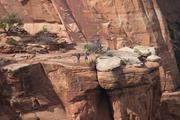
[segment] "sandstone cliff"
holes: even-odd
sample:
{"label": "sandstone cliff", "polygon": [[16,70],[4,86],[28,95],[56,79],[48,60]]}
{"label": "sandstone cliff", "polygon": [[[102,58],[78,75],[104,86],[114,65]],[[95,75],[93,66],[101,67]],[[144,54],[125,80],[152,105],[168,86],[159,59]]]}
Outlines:
{"label": "sandstone cliff", "polygon": [[[86,1],[82,0],[78,1],[69,0],[61,2],[68,6],[71,12],[69,10],[69,16],[73,17],[74,23],[80,28],[81,32],[85,36],[87,40],[93,40],[100,39],[104,45],[109,47],[113,49],[117,49],[123,46],[133,46],[138,44],[141,45],[145,45],[156,46],[159,51],[159,55],[163,58],[161,72],[163,90],[168,91],[173,91],[177,89],[180,84],[179,73],[176,64],[176,60],[174,56],[174,52],[172,49],[171,38],[167,35],[169,34],[166,22],[163,17],[155,0],[139,0],[133,1],[129,0],[125,1],[121,0],[120,1],[112,0],[104,0]],[[66,13],[60,13],[61,16],[65,18],[64,15]],[[63,19],[64,22],[68,22],[68,19]],[[71,23],[66,23],[72,28]],[[60,6],[57,5],[57,7],[62,7]]]}
{"label": "sandstone cliff", "polygon": [[[13,11],[17,13],[29,24],[26,28],[33,33],[38,32],[44,25],[51,24],[48,28],[60,33],[63,31],[64,36],[81,45],[81,42],[92,41],[100,39],[104,47],[108,47],[112,49],[118,49],[125,46],[133,47],[137,45],[153,46],[157,48],[158,54],[162,59],[162,63],[159,70],[154,68],[152,73],[145,68],[145,73],[138,67],[131,75],[131,70],[124,68],[123,70],[130,72],[125,73],[118,69],[110,71],[93,71],[88,67],[73,66],[72,63],[65,64],[69,58],[63,58],[59,64],[59,59],[51,59],[51,56],[43,59],[49,59],[49,61],[36,60],[42,63],[31,64],[31,62],[27,64],[15,64],[6,67],[4,72],[5,78],[1,79],[6,80],[9,90],[6,101],[9,101],[14,94],[21,93],[25,94],[23,88],[28,86],[22,86],[22,81],[31,79],[33,88],[31,97],[35,97],[42,102],[42,111],[37,114],[42,117],[46,114],[50,115],[46,119],[51,119],[57,114],[62,115],[64,120],[71,118],[75,120],[96,120],[127,119],[127,115],[131,120],[159,119],[159,106],[160,94],[159,77],[157,73],[160,72],[161,91],[172,92],[163,94],[161,108],[161,115],[163,120],[179,120],[179,94],[178,90],[180,83],[179,71],[177,66],[179,58],[179,24],[179,1],[177,0],[116,0],[53,0],[11,0],[11,2],[4,0],[0,0],[0,17]],[[30,98],[25,98],[20,95],[20,104],[22,101],[22,107],[17,103],[17,109],[26,112],[32,112],[30,105],[31,103]],[[6,118],[10,113],[14,118],[14,112],[9,110],[10,105],[2,106],[8,110],[0,111]],[[116,62],[120,63],[119,58],[118,60],[113,57],[107,65],[112,65],[117,66]],[[24,115],[25,119],[33,116],[33,114],[29,113]],[[6,71],[13,71],[17,70],[15,75],[12,75]],[[157,67],[157,64],[148,63],[152,68],[152,65]],[[140,65],[137,59],[132,60],[138,63],[136,67]],[[152,82],[151,76],[155,76],[155,80]],[[45,111],[53,108],[54,112]],[[120,85],[121,92],[116,90]],[[122,72],[123,79],[118,74]],[[17,59],[24,60],[24,58],[14,58]],[[112,85],[110,90],[106,88]],[[138,83],[139,87],[133,85]],[[143,74],[148,74],[145,78]],[[137,73],[140,70],[142,74]],[[144,81],[146,84],[144,87]],[[172,91],[177,91],[173,93]]]}
{"label": "sandstone cliff", "polygon": [[[13,109],[11,111],[5,110],[2,117],[0,116],[1,120],[4,117],[8,119],[7,114],[13,115],[13,111],[19,111],[23,120],[34,119],[36,115],[41,119],[46,120],[54,119],[61,120],[134,120],[160,120],[160,113],[159,109],[161,93],[159,69],[159,57],[154,57],[155,59],[150,59],[149,53],[145,52],[148,54],[146,63],[140,60],[138,60],[137,53],[131,52],[125,56],[124,51],[112,51],[113,58],[103,55],[97,59],[96,66],[97,70],[91,68],[93,67],[81,59],[81,64],[74,63],[71,56],[67,53],[63,56],[50,54],[48,55],[36,56],[32,59],[28,60],[23,64],[21,60],[25,60],[22,55],[20,60],[17,56],[11,57],[11,59],[16,59],[18,62],[2,66],[1,76],[5,76],[0,81],[1,94],[3,100],[7,103],[5,107]],[[108,66],[105,61],[111,60],[112,59],[116,60]],[[127,61],[127,65],[123,65],[123,61]],[[101,68],[108,68],[108,71]],[[38,104],[34,103],[35,98]],[[143,63],[139,66],[136,64]],[[132,57],[133,53],[136,55]],[[149,48],[144,51],[148,51]],[[1,102],[0,105],[4,105]]]}
{"label": "sandstone cliff", "polygon": [[26,22],[55,22],[60,23],[59,17],[58,16],[51,2],[52,1],[46,0],[24,0],[28,2],[23,3],[22,4],[20,0],[13,0],[9,1],[5,0],[1,0],[0,3],[0,15],[1,17],[9,13],[14,12],[21,16],[24,20]]}

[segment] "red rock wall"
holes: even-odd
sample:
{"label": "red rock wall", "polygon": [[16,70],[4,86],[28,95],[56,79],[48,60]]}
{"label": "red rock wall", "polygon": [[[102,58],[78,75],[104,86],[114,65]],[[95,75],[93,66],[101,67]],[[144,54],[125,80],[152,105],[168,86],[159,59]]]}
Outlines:
{"label": "red rock wall", "polygon": [[18,0],[10,0],[12,1],[4,0],[0,0],[0,17],[1,17],[5,15],[8,13],[14,12],[21,16],[25,21],[26,22],[56,22],[60,23],[59,17],[58,16],[50,0],[28,0],[27,3],[23,4]]}
{"label": "red rock wall", "polygon": [[163,90],[172,91],[176,89],[180,84],[179,73],[174,55],[174,54],[168,33],[166,22],[160,12],[159,7],[156,2],[156,0],[114,0],[93,0],[89,1],[83,0],[76,1],[72,0],[66,0],[78,24],[88,40],[94,40],[100,38],[105,45],[110,47],[114,49],[119,48],[123,46],[132,46],[137,44],[144,45],[156,46],[159,50],[159,54],[162,58],[162,65],[163,67],[161,71],[162,81],[162,86]]}
{"label": "red rock wall", "polygon": [[54,88],[54,89],[59,97],[61,99],[66,111],[68,115],[70,115],[73,120],[112,120],[111,117],[111,112],[108,103],[108,99],[106,95],[105,97],[99,86],[96,76],[96,72],[88,69],[78,68],[72,67],[74,66],[65,65],[61,65],[50,63],[44,63],[43,66]]}
{"label": "red rock wall", "polygon": [[[177,64],[175,60],[174,54],[172,50],[172,46],[168,34],[167,26],[165,21],[161,15],[158,5],[156,4],[156,0],[117,0],[81,0],[77,1],[71,0],[62,1],[60,2],[56,0],[50,1],[45,0],[39,1],[33,0],[29,0],[26,4],[22,4],[18,1],[13,0],[9,2],[5,0],[0,0],[0,17],[10,12],[14,11],[21,15],[25,20],[27,22],[40,22],[44,21],[49,22],[60,22],[60,17],[63,23],[67,23],[66,30],[71,31],[67,33],[69,33],[70,37],[76,40],[80,39],[80,36],[87,38],[87,40],[93,40],[101,37],[102,42],[107,46],[109,46],[112,48],[117,48],[121,47],[125,45],[132,46],[136,44],[157,46],[159,49],[159,53],[163,60],[163,68],[161,73],[165,73],[162,77],[163,86],[164,90],[174,90],[180,85],[179,78],[179,73],[177,69]],[[178,20],[178,15],[174,14],[171,15],[171,13],[178,13],[178,5],[170,9],[171,4],[166,1],[165,2],[159,1],[161,9],[166,17],[170,22]],[[178,0],[174,0],[172,3],[178,4]],[[171,12],[169,12],[164,8],[169,8]],[[177,30],[172,28],[177,34]],[[74,33],[84,33],[79,35]],[[53,6],[53,1],[55,1]]]}

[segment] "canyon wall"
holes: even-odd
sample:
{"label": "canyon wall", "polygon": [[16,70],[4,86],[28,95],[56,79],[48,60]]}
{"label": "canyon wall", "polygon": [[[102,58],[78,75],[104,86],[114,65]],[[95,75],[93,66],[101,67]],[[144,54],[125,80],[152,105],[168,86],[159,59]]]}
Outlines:
{"label": "canyon wall", "polygon": [[[180,5],[179,7],[180,1],[178,0],[174,0],[170,1],[166,0],[158,0],[158,5],[159,5],[162,12],[168,24],[168,28],[170,32],[170,36],[172,41],[171,42],[173,43],[173,47],[175,52],[176,58],[179,62],[180,58],[179,49],[180,41],[179,43],[180,35]],[[180,69],[180,65],[178,62],[178,66]]]}
{"label": "canyon wall", "polygon": [[[39,56],[28,63],[22,63],[22,61],[3,66],[1,74],[4,77],[0,79],[0,87],[2,89],[1,96],[6,103],[4,105],[12,111],[5,110],[1,113],[5,119],[4,120],[8,119],[8,114],[13,116],[13,111],[17,113],[22,113],[20,117],[24,120],[34,119],[38,116],[40,119],[47,120],[53,119],[62,120],[160,120],[160,113],[159,109],[161,93],[159,70],[159,62],[149,62],[141,67],[136,67],[134,65],[121,66],[122,64],[109,71],[102,71],[94,69],[94,67],[88,64],[78,64],[74,63],[71,57],[67,55],[63,57],[50,55],[48,61],[43,58],[37,59]],[[104,85],[109,87],[114,83],[111,89],[104,87]],[[115,60],[119,61],[119,55]],[[115,51],[120,54],[122,52]],[[2,82],[3,86],[1,86]]]}
{"label": "canyon wall", "polygon": [[23,18],[26,23],[39,22],[53,22],[60,23],[59,17],[58,16],[51,2],[52,1],[46,0],[22,0],[25,2],[21,2],[21,0],[13,0],[9,1],[5,0],[0,0],[0,15],[1,17],[9,13],[14,12],[16,13]]}
{"label": "canyon wall", "polygon": [[[118,49],[124,46],[145,45],[156,47],[162,59],[162,66],[160,67],[161,83],[161,87],[162,91],[176,91],[180,84],[180,78],[176,60],[174,54],[174,50],[177,60],[179,60],[179,30],[179,0],[174,0],[170,1],[166,0],[90,0],[81,0],[77,1],[73,0],[43,0],[39,1],[35,0],[25,0],[21,1],[13,0],[10,2],[6,0],[0,0],[0,16],[2,16],[13,11],[17,12],[25,21],[25,23],[55,23],[63,25],[62,30],[68,32],[68,37],[76,41],[81,42],[86,40],[89,41],[100,39],[102,44],[106,47],[110,47],[112,49]],[[85,69],[81,70],[76,68],[67,68],[67,66],[59,65],[44,64],[42,65],[38,64],[37,70],[41,71],[40,75],[33,78],[35,79],[42,89],[38,90],[39,86],[35,86],[37,82],[33,83],[35,92],[36,92],[49,98],[50,104],[44,106],[61,105],[60,110],[64,112],[67,111],[71,116],[73,118],[77,120],[82,119],[97,119],[108,120],[112,119],[113,115],[112,111],[116,109],[120,109],[118,105],[122,102],[116,102],[112,108],[108,106],[109,102],[116,101],[116,97],[110,101],[106,99],[99,99],[100,97],[104,98],[108,97],[104,90],[99,87],[95,72]],[[162,119],[174,120],[179,119],[178,110],[179,100],[179,93],[174,93],[170,94],[164,94],[162,101]],[[136,91],[133,95],[130,90],[131,95],[130,98],[136,97],[137,91],[143,94],[145,94],[144,91],[139,91],[139,89],[132,89]],[[154,86],[151,91],[146,94],[146,98],[152,98],[152,91],[158,86]],[[54,101],[50,99],[52,96],[47,95],[48,92],[53,94],[55,97]],[[38,25],[34,28],[30,25],[27,29],[39,29]],[[100,111],[104,111],[107,116],[102,116]],[[62,78],[62,83],[58,83],[59,78]],[[145,106],[150,104],[144,101]],[[78,86],[80,82],[83,87]],[[35,74],[37,73],[33,72],[30,75]],[[127,100],[130,96],[126,96]],[[68,118],[65,114],[64,118]],[[6,114],[12,113],[11,111]],[[41,84],[42,80],[44,84]],[[144,90],[147,88],[141,88]],[[45,88],[48,86],[49,89]],[[129,94],[127,91],[124,92]],[[34,69],[32,71],[37,71]],[[116,113],[114,115],[116,118]],[[5,106],[9,109],[9,107]]]}
{"label": "canyon wall", "polygon": [[162,84],[162,91],[173,91],[177,89],[180,84],[179,76],[179,72],[177,66],[176,60],[174,56],[174,52],[172,49],[171,38],[167,35],[169,34],[166,22],[163,16],[160,11],[158,6],[155,0],[125,0],[127,1],[121,0],[88,0],[90,1],[82,0],[78,1],[70,0],[66,0],[67,3],[72,12],[74,18],[80,27],[82,32],[83,32],[88,40],[92,40],[101,39],[101,41],[104,45],[113,49],[117,49],[125,46],[144,45],[148,45],[157,47],[159,54],[162,58],[162,66],[161,70]]}

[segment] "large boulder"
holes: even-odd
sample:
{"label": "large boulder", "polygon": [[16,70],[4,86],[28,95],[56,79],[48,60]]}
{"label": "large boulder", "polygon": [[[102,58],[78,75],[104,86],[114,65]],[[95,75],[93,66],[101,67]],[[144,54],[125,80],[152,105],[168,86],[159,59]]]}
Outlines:
{"label": "large boulder", "polygon": [[[139,84],[143,84],[147,82],[149,82],[145,80],[150,80],[148,76],[151,72],[152,70],[156,70],[159,68],[160,64],[160,59],[162,59],[158,56],[153,55],[149,54],[146,55],[147,58],[143,58],[146,60],[140,60],[141,56],[145,56],[142,54],[140,55],[136,53],[133,49],[126,47],[124,48],[122,48],[116,51],[117,50],[112,51],[108,51],[108,54],[103,55],[96,59],[96,67],[98,75],[98,80],[102,88],[103,87],[105,89],[109,89],[122,88]],[[143,51],[147,52],[145,51],[149,52],[150,48],[153,49],[153,47],[143,47],[142,45]],[[134,77],[134,79],[126,79],[126,81],[123,80],[126,78],[132,78],[130,77]],[[130,74],[132,74],[133,72],[134,76]],[[147,74],[146,76],[143,75]],[[137,76],[137,80],[136,78]]]}
{"label": "large boulder", "polygon": [[97,64],[96,69],[99,71],[108,71],[112,70],[121,66],[122,62],[122,60],[121,59],[117,57],[113,57],[103,56],[104,57],[99,57],[97,60]]}
{"label": "large boulder", "polygon": [[144,46],[136,46],[133,48],[135,52],[143,56],[156,55],[156,51],[154,47]]}

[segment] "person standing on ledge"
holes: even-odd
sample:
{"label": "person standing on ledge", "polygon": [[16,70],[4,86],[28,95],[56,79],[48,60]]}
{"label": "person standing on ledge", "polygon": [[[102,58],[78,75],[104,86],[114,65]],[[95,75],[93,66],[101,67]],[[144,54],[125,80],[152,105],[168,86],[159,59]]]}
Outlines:
{"label": "person standing on ledge", "polygon": [[102,46],[100,40],[101,39],[97,39],[94,43],[94,47],[95,47],[93,51],[96,53],[97,53],[101,52],[102,48]]}
{"label": "person standing on ledge", "polygon": [[85,58],[85,62],[89,61],[88,60],[89,53],[87,52],[86,51],[84,56]]}
{"label": "person standing on ledge", "polygon": [[81,57],[80,53],[76,53],[72,56],[75,56],[76,60],[76,63],[79,64],[80,62],[80,57]]}

